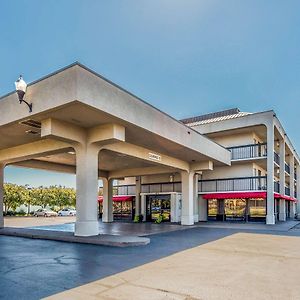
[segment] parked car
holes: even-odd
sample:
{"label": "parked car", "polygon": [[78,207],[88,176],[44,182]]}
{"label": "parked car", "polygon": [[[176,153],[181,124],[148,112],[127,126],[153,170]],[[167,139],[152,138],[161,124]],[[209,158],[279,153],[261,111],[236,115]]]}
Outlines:
{"label": "parked car", "polygon": [[64,209],[63,209],[58,212],[58,216],[76,216],[76,210],[74,209],[66,208]]}
{"label": "parked car", "polygon": [[48,217],[54,216],[55,218],[57,215],[57,213],[49,209],[39,209],[34,212],[34,216],[39,217],[39,216]]}

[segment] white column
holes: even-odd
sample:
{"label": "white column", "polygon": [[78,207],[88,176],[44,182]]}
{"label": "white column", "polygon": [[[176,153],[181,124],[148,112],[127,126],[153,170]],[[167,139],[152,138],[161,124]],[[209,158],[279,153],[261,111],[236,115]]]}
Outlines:
{"label": "white column", "polygon": [[296,173],[297,177],[296,184],[297,190],[296,188],[297,192],[297,204],[296,202],[297,210],[297,217],[299,220],[300,216],[300,167],[298,163],[297,162],[296,169]]}
{"label": "white column", "polygon": [[[294,155],[292,154],[290,158],[290,196],[294,198],[295,195],[294,194],[295,188],[294,190],[295,184],[295,178],[294,180],[295,168],[294,169],[295,162]],[[289,217],[293,219],[294,219],[295,215],[295,206],[293,201],[291,201],[290,206]]]}
{"label": "white column", "polygon": [[146,195],[141,195],[141,213],[143,216],[143,221],[146,221]]}
{"label": "white column", "polygon": [[141,176],[137,176],[136,179],[136,187],[135,204],[135,216],[137,216],[141,215],[141,195],[140,197],[141,189]]}
{"label": "white column", "polygon": [[4,186],[4,171],[5,165],[0,163],[0,228],[4,227],[3,209],[3,204]]}
{"label": "white column", "polygon": [[[279,152],[280,158],[280,191],[279,191],[281,195],[285,195],[285,139],[281,139],[283,140],[280,140],[280,154]],[[279,202],[279,220],[282,221],[286,221],[286,206],[285,201],[284,199],[280,199]]]}
{"label": "white column", "polygon": [[91,236],[99,234],[99,227],[97,213],[98,184],[98,157],[99,149],[96,147],[91,145],[89,146],[82,146],[76,147],[76,211],[77,209],[75,228],[75,235],[80,236]]}
{"label": "white column", "polygon": [[204,200],[202,195],[199,195],[199,221],[207,221],[208,215],[207,216],[208,212],[207,210],[208,206],[208,200],[205,199]]}
{"label": "white column", "polygon": [[194,200],[194,172],[189,172],[183,171],[181,172],[182,190],[182,205],[181,224],[184,225],[193,225],[194,223],[194,212],[193,208]]}
{"label": "white column", "polygon": [[102,222],[106,223],[113,222],[113,179],[109,179],[103,178],[103,209]]}
{"label": "white column", "polygon": [[199,220],[199,210],[198,193],[198,174],[195,174],[194,177],[194,204],[193,202],[194,210],[194,222],[198,222]]}
{"label": "white column", "polygon": [[273,120],[267,127],[267,207],[266,224],[275,224],[274,205],[274,129]]}

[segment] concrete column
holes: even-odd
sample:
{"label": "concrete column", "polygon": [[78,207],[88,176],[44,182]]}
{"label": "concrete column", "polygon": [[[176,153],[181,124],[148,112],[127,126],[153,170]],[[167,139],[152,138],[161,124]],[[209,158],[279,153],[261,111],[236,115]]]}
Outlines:
{"label": "concrete column", "polygon": [[143,216],[143,221],[146,221],[146,195],[141,195],[141,213]]}
{"label": "concrete column", "polygon": [[274,125],[272,121],[267,127],[267,207],[266,224],[275,224],[274,203]]}
{"label": "concrete column", "polygon": [[[295,178],[294,180],[295,168],[294,169],[295,162],[294,155],[292,154],[290,158],[290,196],[294,198],[295,195],[294,194],[295,188],[294,190],[295,184]],[[291,201],[290,206],[289,217],[293,219],[295,218],[295,207],[294,202]]]}
{"label": "concrete column", "polygon": [[91,145],[89,146],[80,146],[76,148],[76,209],[77,211],[75,227],[75,235],[80,236],[91,236],[99,234],[99,227],[97,215],[98,182],[98,157],[99,149],[96,147]]}
{"label": "concrete column", "polygon": [[[279,175],[280,179],[280,193],[281,195],[285,195],[285,139],[281,139],[283,140],[280,140],[280,154],[279,152],[280,158],[280,171]],[[286,206],[285,201],[284,199],[280,199],[279,202],[279,220],[282,221],[286,221]]]}
{"label": "concrete column", "polygon": [[102,222],[106,223],[113,222],[113,179],[109,179],[104,178],[103,181],[103,209]]}
{"label": "concrete column", "polygon": [[205,199],[204,200],[202,195],[199,195],[199,221],[207,221],[207,217],[208,211],[207,212],[208,206],[208,200]]}
{"label": "concrete column", "polygon": [[5,165],[0,163],[0,228],[3,228],[4,226],[3,209],[3,205],[4,187],[4,171]]}
{"label": "concrete column", "polygon": [[199,220],[199,210],[198,193],[198,174],[195,174],[194,177],[194,204],[193,202],[194,210],[194,222],[198,222]]}
{"label": "concrete column", "polygon": [[141,195],[140,197],[141,189],[141,176],[137,176],[136,179],[136,187],[135,204],[135,216],[137,216],[141,215]]}
{"label": "concrete column", "polygon": [[300,166],[297,162],[296,169],[297,179],[296,184],[297,190],[296,188],[297,192],[297,205],[296,203],[297,209],[297,217],[299,220],[300,216]]}
{"label": "concrete column", "polygon": [[182,205],[181,224],[184,225],[193,225],[194,223],[194,211],[193,207],[194,201],[194,172],[189,172],[183,171],[181,172],[182,190]]}

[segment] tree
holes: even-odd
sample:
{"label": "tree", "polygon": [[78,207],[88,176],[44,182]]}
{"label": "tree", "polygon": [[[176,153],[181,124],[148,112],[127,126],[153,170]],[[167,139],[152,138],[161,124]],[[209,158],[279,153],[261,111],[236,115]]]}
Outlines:
{"label": "tree", "polygon": [[24,186],[19,186],[15,184],[6,183],[5,185],[4,183],[4,195],[3,199],[5,208],[5,213],[7,213],[9,209],[10,210],[14,210],[19,206],[24,203],[24,201],[26,190]]}

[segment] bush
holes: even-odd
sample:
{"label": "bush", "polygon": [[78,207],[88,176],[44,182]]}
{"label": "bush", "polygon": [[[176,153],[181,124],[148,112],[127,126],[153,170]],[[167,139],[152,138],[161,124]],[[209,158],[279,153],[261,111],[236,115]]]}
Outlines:
{"label": "bush", "polygon": [[14,214],[20,216],[25,216],[27,213],[22,209],[18,212]]}
{"label": "bush", "polygon": [[161,213],[155,221],[156,224],[160,224],[163,220],[163,216]]}
{"label": "bush", "polygon": [[134,217],[134,223],[141,223],[143,220],[143,215],[138,215]]}
{"label": "bush", "polygon": [[8,212],[7,210],[6,214],[4,211],[3,215],[6,216],[15,216],[16,214],[16,212],[14,211],[9,210]]}

